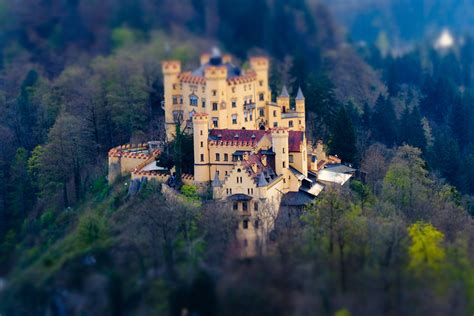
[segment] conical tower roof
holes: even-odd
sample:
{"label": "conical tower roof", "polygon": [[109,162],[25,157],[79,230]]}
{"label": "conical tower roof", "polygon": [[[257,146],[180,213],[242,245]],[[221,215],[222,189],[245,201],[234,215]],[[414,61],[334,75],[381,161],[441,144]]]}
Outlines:
{"label": "conical tower roof", "polygon": [[303,100],[305,99],[303,93],[301,89],[301,87],[299,87],[298,90],[296,98],[296,100]]}
{"label": "conical tower roof", "polygon": [[284,85],[280,94],[280,97],[289,97],[289,94],[286,86]]}

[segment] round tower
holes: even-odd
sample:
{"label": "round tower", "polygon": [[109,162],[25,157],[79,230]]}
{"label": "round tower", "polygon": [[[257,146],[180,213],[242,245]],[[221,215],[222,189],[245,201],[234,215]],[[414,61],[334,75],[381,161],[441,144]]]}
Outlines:
{"label": "round tower", "polygon": [[205,113],[195,113],[193,117],[193,136],[194,158],[194,178],[197,183],[203,183],[211,181],[209,159],[208,136],[209,132],[208,127],[208,115]]}
{"label": "round tower", "polygon": [[289,151],[288,145],[289,135],[288,129],[283,127],[278,127],[271,130],[272,144],[273,151],[275,152],[275,171],[277,175],[286,174],[286,170],[288,169],[289,165],[289,155],[288,151]]}

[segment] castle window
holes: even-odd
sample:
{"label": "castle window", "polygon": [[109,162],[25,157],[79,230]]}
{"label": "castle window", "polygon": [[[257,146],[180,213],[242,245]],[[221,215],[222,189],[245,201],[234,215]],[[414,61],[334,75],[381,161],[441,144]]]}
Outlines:
{"label": "castle window", "polygon": [[290,128],[293,127],[293,122],[291,119],[289,122],[289,126]]}
{"label": "castle window", "polygon": [[243,229],[248,229],[248,220],[244,220],[243,223]]}
{"label": "castle window", "polygon": [[229,188],[229,191],[231,195],[232,193],[232,188]]}
{"label": "castle window", "polygon": [[212,118],[213,126],[214,128],[218,128],[218,118]]}
{"label": "castle window", "polygon": [[212,103],[212,109],[213,111],[217,111],[218,109],[218,104],[219,103],[216,102]]}
{"label": "castle window", "polygon": [[259,116],[262,117],[264,116],[264,109],[262,108],[260,109],[259,110]]}
{"label": "castle window", "polygon": [[293,155],[289,155],[289,162],[292,163],[294,162],[294,156]]}
{"label": "castle window", "polygon": [[259,95],[259,99],[260,101],[264,101],[264,93],[260,93]]}
{"label": "castle window", "polygon": [[233,204],[233,210],[238,210],[238,204],[239,203],[235,202]]}
{"label": "castle window", "polygon": [[242,202],[242,207],[244,212],[248,211],[248,203],[246,202]]}
{"label": "castle window", "polygon": [[254,226],[257,230],[259,227],[259,221],[257,220],[255,220],[254,225]]}
{"label": "castle window", "polygon": [[285,153],[285,147],[282,148],[282,153]]}
{"label": "castle window", "polygon": [[204,99],[202,99],[202,107],[205,108],[206,106],[206,100]]}
{"label": "castle window", "polygon": [[172,98],[172,102],[174,105],[178,104],[178,97],[177,96],[173,96]]}
{"label": "castle window", "polygon": [[273,112],[273,116],[276,117],[277,117],[277,112],[275,109]]}
{"label": "castle window", "polygon": [[302,123],[301,119],[300,121],[299,119],[299,125],[303,124]]}
{"label": "castle window", "polygon": [[228,174],[228,171],[225,171],[225,176],[229,175]]}
{"label": "castle window", "polygon": [[232,87],[232,93],[235,93],[235,87]]}
{"label": "castle window", "polygon": [[260,86],[263,86],[263,80],[260,80],[259,83]]}
{"label": "castle window", "polygon": [[200,134],[201,135],[203,135],[203,131],[201,129]]}
{"label": "castle window", "polygon": [[240,173],[241,171],[240,167],[238,170],[237,168],[237,172]]}
{"label": "castle window", "polygon": [[173,84],[172,87],[173,90],[176,90],[176,84]]}
{"label": "castle window", "polygon": [[214,160],[219,161],[220,161],[220,154],[218,153],[216,153],[216,159]]}
{"label": "castle window", "polygon": [[282,162],[283,168],[286,168],[286,162],[284,161]]}
{"label": "castle window", "polygon": [[200,161],[203,162],[204,162],[204,154],[201,154],[200,157]]}
{"label": "castle window", "polygon": [[203,141],[200,142],[200,147],[203,148]]}
{"label": "castle window", "polygon": [[252,113],[250,113],[249,118],[250,121],[253,121],[253,117]]}
{"label": "castle window", "polygon": [[278,127],[278,123],[276,122],[274,122],[273,125],[273,127]]}
{"label": "castle window", "polygon": [[231,102],[231,104],[232,108],[236,108],[237,106],[237,102],[234,98]]}
{"label": "castle window", "polygon": [[255,202],[254,205],[254,211],[258,211],[258,202]]}
{"label": "castle window", "polygon": [[183,98],[180,96],[179,100],[180,104],[183,104]]}
{"label": "castle window", "polygon": [[[224,153],[224,161],[228,161],[228,154],[226,153]],[[227,175],[227,172],[226,173]]]}
{"label": "castle window", "polygon": [[212,90],[212,94],[213,96],[217,96],[217,90]]}
{"label": "castle window", "polygon": [[237,114],[233,114],[232,117],[232,124],[237,124]]}

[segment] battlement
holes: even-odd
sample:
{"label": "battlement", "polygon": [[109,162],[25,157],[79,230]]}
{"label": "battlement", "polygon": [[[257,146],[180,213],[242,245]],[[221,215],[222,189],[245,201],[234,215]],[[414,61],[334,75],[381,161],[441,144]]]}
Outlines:
{"label": "battlement", "polygon": [[177,74],[181,72],[181,61],[177,60],[170,60],[166,61],[163,61],[162,64],[162,70],[165,75],[168,74]]}
{"label": "battlement", "polygon": [[205,123],[207,124],[208,120],[208,114],[204,112],[196,112],[193,116],[193,122],[200,123],[200,122]]}
{"label": "battlement", "polygon": [[275,127],[270,130],[272,135],[288,135],[289,133],[289,129],[286,127]]}
{"label": "battlement", "polygon": [[269,65],[269,60],[267,57],[261,56],[250,57],[250,64],[253,69],[258,70],[264,70],[268,69]]}
{"label": "battlement", "polygon": [[224,66],[209,66],[205,68],[204,73],[204,77],[207,79],[215,79],[219,80],[226,79],[227,77],[227,68]]}
{"label": "battlement", "polygon": [[249,71],[246,71],[245,75],[234,77],[227,80],[227,83],[230,85],[236,85],[240,84],[249,83],[255,81],[257,77],[255,71],[251,70],[247,70]]}

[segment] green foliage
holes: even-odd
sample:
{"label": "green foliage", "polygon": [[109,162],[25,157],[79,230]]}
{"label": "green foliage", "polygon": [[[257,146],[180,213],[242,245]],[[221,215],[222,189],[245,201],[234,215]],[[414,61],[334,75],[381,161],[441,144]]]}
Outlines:
{"label": "green foliage", "polygon": [[408,268],[418,274],[422,274],[428,270],[439,271],[444,263],[445,262],[446,254],[443,244],[444,238],[444,234],[432,226],[431,224],[422,222],[417,222],[408,227],[408,233],[411,239],[411,243],[409,249],[409,259]]}
{"label": "green foliage", "polygon": [[181,188],[180,190],[183,195],[188,199],[192,201],[197,201],[200,199],[199,196],[197,189],[198,188],[194,185],[190,185],[184,184]]}
{"label": "green foliage", "polygon": [[77,230],[77,237],[78,245],[85,248],[92,247],[99,245],[106,240],[108,234],[107,229],[106,223],[103,218],[98,215],[94,214],[88,214],[80,219]]}
{"label": "green foliage", "polygon": [[112,30],[112,35],[111,35],[113,46],[116,49],[122,47],[128,46],[134,43],[137,39],[137,37],[134,31],[127,27],[120,27]]}

